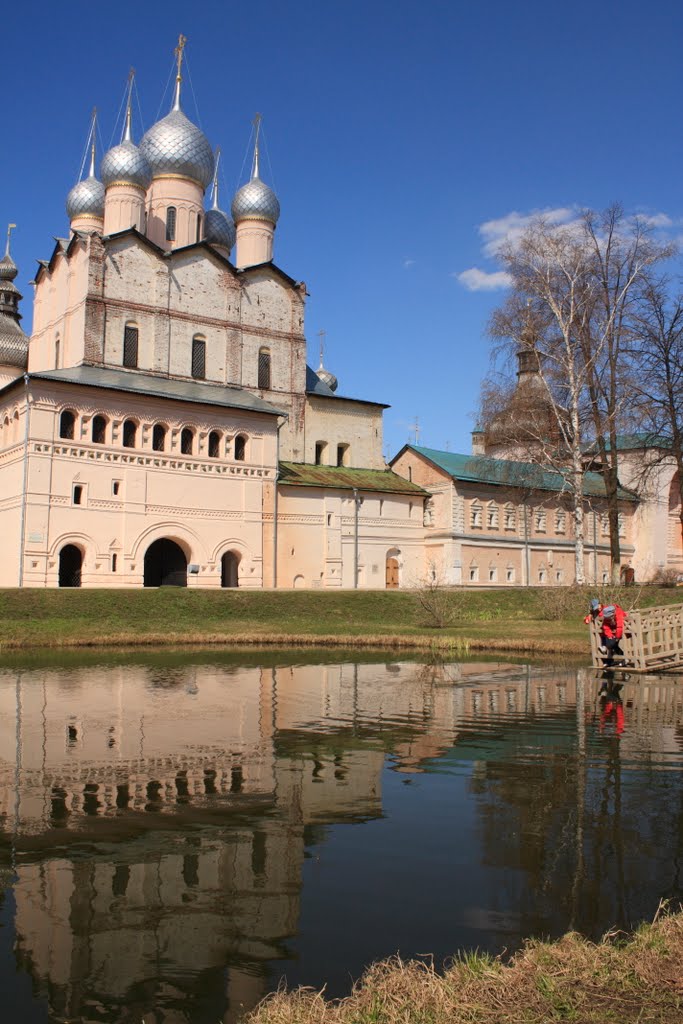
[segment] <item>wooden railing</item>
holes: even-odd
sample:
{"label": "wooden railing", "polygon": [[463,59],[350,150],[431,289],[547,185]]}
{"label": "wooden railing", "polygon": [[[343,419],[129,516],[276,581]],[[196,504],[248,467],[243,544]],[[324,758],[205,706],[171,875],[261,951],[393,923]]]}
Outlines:
{"label": "wooden railing", "polygon": [[632,671],[652,672],[683,668],[683,604],[673,604],[630,611],[627,617],[623,638],[619,641],[623,656],[617,654],[611,659],[600,652],[600,618],[593,621],[590,628],[592,662],[595,667],[603,668],[610,659],[615,667],[627,667]]}

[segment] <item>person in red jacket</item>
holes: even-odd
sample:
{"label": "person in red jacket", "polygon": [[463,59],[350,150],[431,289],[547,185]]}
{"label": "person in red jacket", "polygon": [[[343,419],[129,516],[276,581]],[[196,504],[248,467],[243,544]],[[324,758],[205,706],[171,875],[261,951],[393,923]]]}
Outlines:
{"label": "person in red jacket", "polygon": [[609,605],[602,608],[601,638],[600,653],[608,656],[607,665],[611,664],[615,654],[624,655],[619,643],[623,636],[626,614],[619,605]]}

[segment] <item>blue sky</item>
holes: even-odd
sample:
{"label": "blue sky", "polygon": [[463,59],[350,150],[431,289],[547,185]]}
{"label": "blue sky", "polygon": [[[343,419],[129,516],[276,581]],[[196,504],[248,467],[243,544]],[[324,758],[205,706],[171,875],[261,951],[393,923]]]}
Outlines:
{"label": "blue sky", "polygon": [[418,416],[422,445],[468,452],[481,379],[490,364],[486,325],[491,309],[505,294],[496,285],[495,242],[534,211],[601,207],[613,201],[657,217],[671,234],[683,233],[682,154],[678,110],[682,89],[683,6],[669,2],[509,2],[304,0],[296,4],[204,2],[39,3],[5,12],[3,58],[4,114],[0,223],[16,222],[11,251],[19,266],[25,327],[29,325],[34,260],[50,256],[53,236],[68,233],[64,199],[77,178],[91,109],[98,106],[102,139],[109,146],[130,65],[135,67],[144,124],[135,123],[135,137],[169,109],[169,93],[162,102],[179,31],[185,33],[192,88],[184,84],[184,111],[200,123],[212,143],[222,147],[221,205],[225,208],[246,173],[244,163],[254,111],[261,111],[267,152],[261,175],[276,189],[283,210],[275,238],[275,262],[309,288],[306,331],[311,365],[317,366],[318,330],[326,330],[326,366],[339,376],[340,393],[391,404],[385,415],[385,454],[392,455],[414,435],[411,425]]}

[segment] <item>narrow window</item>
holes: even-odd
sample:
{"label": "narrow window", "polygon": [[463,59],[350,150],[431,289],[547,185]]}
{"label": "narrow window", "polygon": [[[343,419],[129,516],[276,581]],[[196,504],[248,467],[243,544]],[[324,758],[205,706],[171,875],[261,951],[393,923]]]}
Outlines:
{"label": "narrow window", "polygon": [[196,240],[197,244],[201,239],[202,221],[201,214],[198,213],[196,223]]}
{"label": "narrow window", "polygon": [[340,467],[348,465],[348,444],[341,444],[337,446],[337,466]]}
{"label": "narrow window", "polygon": [[383,514],[384,503],[384,499],[380,499],[379,502],[379,516],[381,517]]}
{"label": "narrow window", "polygon": [[514,568],[508,567],[506,571],[506,582],[513,583],[515,577]]}
{"label": "narrow window", "polygon": [[259,352],[258,361],[258,389],[270,389],[271,385],[271,360],[270,351],[266,348],[261,348]]}
{"label": "narrow window", "polygon": [[491,529],[497,529],[499,520],[498,512],[498,508],[495,502],[492,501],[487,504],[487,526]]}
{"label": "narrow window", "polygon": [[206,374],[205,372],[206,350],[206,341],[202,338],[197,336],[192,339],[192,353],[191,374],[194,379],[204,379]]}
{"label": "narrow window", "polygon": [[479,571],[477,566],[470,566],[469,573],[469,578],[470,582],[477,582],[479,577]]}
{"label": "narrow window", "polygon": [[154,451],[161,452],[165,451],[166,435],[166,427],[162,424],[155,424],[153,431],[152,446]]}
{"label": "narrow window", "polygon": [[185,427],[181,434],[181,453],[185,455],[192,455],[193,449],[193,442],[194,438],[193,431],[189,428]]}
{"label": "narrow window", "polygon": [[117,554],[113,552],[111,560],[111,570],[114,574],[117,570]]}
{"label": "narrow window", "polygon": [[59,434],[60,438],[69,439],[73,440],[75,428],[75,414],[70,410],[64,410],[60,417]]}
{"label": "narrow window", "polygon": [[112,482],[112,493],[115,497],[119,494],[120,488],[120,482],[116,480]]}
{"label": "narrow window", "polygon": [[82,485],[75,485],[73,489],[73,505],[79,505],[82,503],[83,489]]}
{"label": "narrow window", "polygon": [[482,522],[482,507],[477,500],[474,500],[471,505],[470,510],[470,524],[472,528],[481,528]]}
{"label": "narrow window", "polygon": [[126,325],[124,329],[123,360],[123,366],[129,368],[137,368],[138,362],[138,328],[134,325]]}
{"label": "narrow window", "polygon": [[489,567],[489,582],[497,582],[497,567]]}
{"label": "narrow window", "polygon": [[220,451],[220,435],[217,431],[213,431],[209,434],[208,443],[208,454],[210,458],[218,458]]}
{"label": "narrow window", "polygon": [[175,240],[176,234],[176,208],[172,206],[167,208],[166,217],[166,240],[171,241]]}
{"label": "narrow window", "polygon": [[412,466],[408,466],[408,478],[409,482],[412,482]]}
{"label": "narrow window", "polygon": [[326,443],[320,441],[316,442],[315,449],[315,465],[322,465],[323,463],[324,455],[326,447]]}
{"label": "narrow window", "polygon": [[332,514],[328,513],[327,516],[327,525],[329,528],[332,524]]}
{"label": "narrow window", "polygon": [[61,343],[58,335],[55,340],[55,368],[58,369],[60,368],[61,354]]}
{"label": "narrow window", "polygon": [[244,461],[246,456],[246,439],[243,435],[239,435],[235,438],[234,447],[234,458],[238,461]]}
{"label": "narrow window", "polygon": [[516,529],[516,512],[514,506],[509,502],[505,507],[505,530],[512,530]]}
{"label": "narrow window", "polygon": [[123,447],[134,448],[136,444],[137,424],[132,420],[126,420],[123,425]]}
{"label": "narrow window", "polygon": [[107,423],[106,418],[100,415],[96,415],[92,421],[92,430],[91,437],[93,443],[101,444],[105,444],[106,425]]}

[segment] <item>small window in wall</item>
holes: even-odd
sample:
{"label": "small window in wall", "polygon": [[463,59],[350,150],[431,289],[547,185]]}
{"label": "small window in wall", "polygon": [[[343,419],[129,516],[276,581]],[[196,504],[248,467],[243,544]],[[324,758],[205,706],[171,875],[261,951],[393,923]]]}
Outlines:
{"label": "small window in wall", "polygon": [[205,379],[206,373],[206,342],[201,336],[195,336],[192,341],[192,355],[191,374],[194,379]]}
{"label": "small window in wall", "polygon": [[489,567],[489,582],[496,582],[498,577],[497,574],[497,567]]}
{"label": "small window in wall", "polygon": [[258,389],[270,389],[271,385],[271,357],[269,349],[265,348],[260,348],[258,358]]}
{"label": "small window in wall", "polygon": [[126,420],[123,425],[123,447],[133,448],[136,446],[137,424],[132,420]]}
{"label": "small window in wall", "polygon": [[153,428],[152,445],[153,451],[162,452],[165,450],[166,440],[166,427],[162,424],[156,423]]}
{"label": "small window in wall", "polygon": [[348,465],[348,454],[349,446],[346,444],[339,444],[337,447],[337,466],[340,467]]}
{"label": "small window in wall", "polygon": [[166,241],[174,241],[176,236],[176,208],[172,206],[167,208],[166,215]]}
{"label": "small window in wall", "polygon": [[181,434],[181,453],[185,455],[192,455],[194,436],[192,429],[185,427]]}
{"label": "small window in wall", "polygon": [[73,505],[81,505],[83,496],[83,485],[74,485],[73,490]]}
{"label": "small window in wall", "polygon": [[332,524],[332,514],[328,512],[327,517],[327,525],[329,528]]}
{"label": "small window in wall", "polygon": [[491,529],[497,529],[499,521],[498,507],[495,502],[492,501],[487,504],[487,527]]}
{"label": "small window in wall", "polygon": [[319,441],[315,443],[315,465],[324,465],[324,457],[325,451],[327,446],[325,442]]}
{"label": "small window in wall", "polygon": [[199,242],[201,240],[202,224],[202,219],[201,214],[198,213],[196,223],[196,242]]}
{"label": "small window in wall", "polygon": [[555,580],[557,584],[562,584],[564,579],[564,574],[562,569],[558,569],[555,573]]}
{"label": "small window in wall", "polygon": [[624,517],[622,513],[618,513],[618,533],[620,538],[625,538],[625,521]]}
{"label": "small window in wall", "polygon": [[61,364],[61,343],[58,335],[55,340],[55,369],[59,369]]}
{"label": "small window in wall", "polygon": [[545,533],[546,531],[546,513],[545,509],[537,509],[535,512],[535,526],[536,532]]}
{"label": "small window in wall", "polygon": [[384,500],[385,499],[380,499],[379,502],[379,516],[381,517],[383,516]]}
{"label": "small window in wall", "polygon": [[118,496],[120,491],[120,481],[114,480],[112,483],[112,493],[114,496]]}
{"label": "small window in wall", "polygon": [[516,530],[516,512],[514,506],[509,502],[505,507],[504,514],[505,530]]}
{"label": "small window in wall", "polygon": [[413,502],[409,502],[408,509],[408,519],[412,518],[413,510]]}
{"label": "small window in wall", "polygon": [[123,358],[123,366],[129,368],[137,368],[138,364],[138,327],[132,324],[127,324],[124,329]]}
{"label": "small window in wall", "polygon": [[216,430],[209,433],[208,444],[208,454],[210,458],[219,458],[220,450],[220,435]]}
{"label": "small window in wall", "polygon": [[609,537],[609,517],[607,512],[600,514],[601,533],[603,537]]}
{"label": "small window in wall", "polygon": [[557,510],[555,516],[555,534],[564,534],[566,526],[566,516],[564,510]]}
{"label": "small window in wall", "polygon": [[408,468],[408,478],[409,482],[412,482],[412,466],[409,465]]}
{"label": "small window in wall", "polygon": [[540,568],[538,572],[538,580],[539,584],[544,585],[547,579],[547,574],[545,568]]}
{"label": "small window in wall", "polygon": [[513,567],[508,567],[506,570],[506,583],[514,583],[515,579],[515,571]]}
{"label": "small window in wall", "polygon": [[476,499],[471,503],[470,510],[470,526],[473,528],[481,528],[482,524],[482,506]]}
{"label": "small window in wall", "polygon": [[478,582],[479,578],[479,570],[477,565],[471,565],[469,569],[469,582]]}
{"label": "small window in wall", "polygon": [[238,461],[244,461],[246,457],[246,438],[242,435],[235,436],[234,447],[234,458]]}
{"label": "small window in wall", "polygon": [[114,574],[117,570],[117,554],[113,553],[111,557],[111,570]]}
{"label": "small window in wall", "polygon": [[93,443],[101,444],[105,443],[107,421],[105,417],[97,414],[92,420],[91,437]]}
{"label": "small window in wall", "polygon": [[59,434],[60,438],[69,439],[73,440],[75,431],[75,415],[73,411],[69,410],[64,410],[60,415]]}

